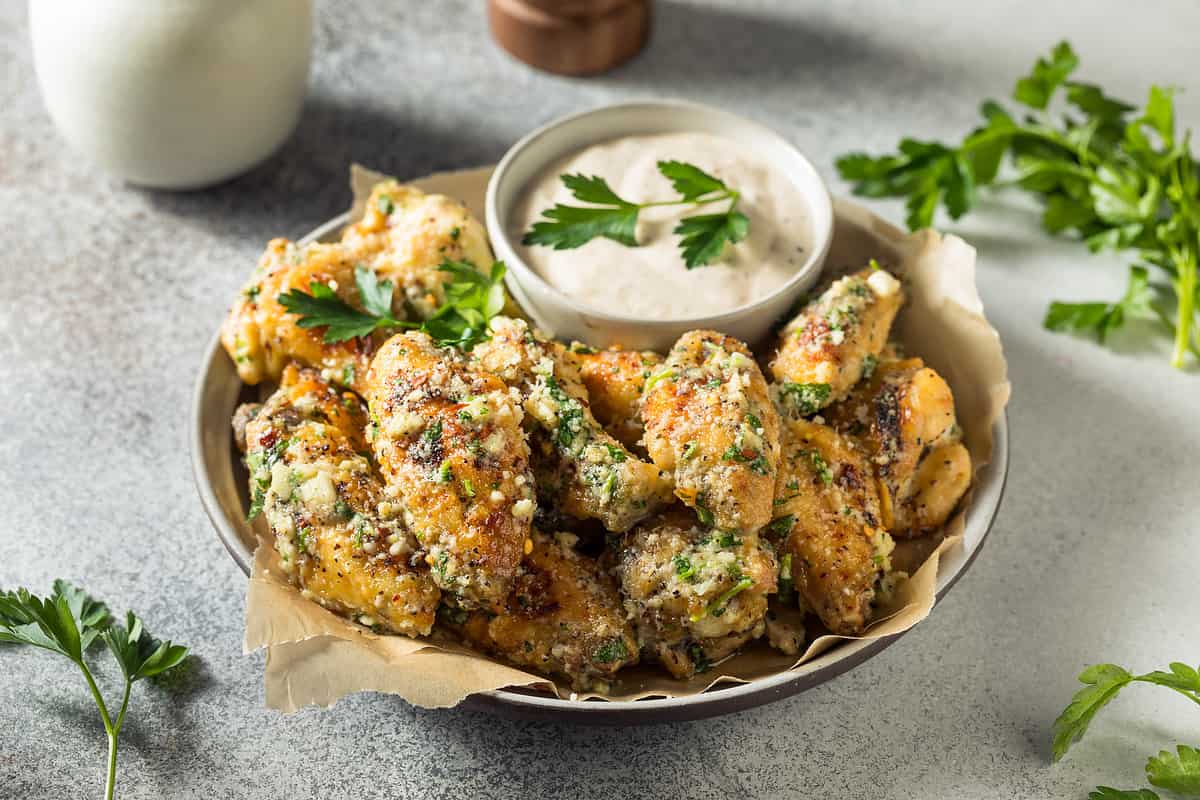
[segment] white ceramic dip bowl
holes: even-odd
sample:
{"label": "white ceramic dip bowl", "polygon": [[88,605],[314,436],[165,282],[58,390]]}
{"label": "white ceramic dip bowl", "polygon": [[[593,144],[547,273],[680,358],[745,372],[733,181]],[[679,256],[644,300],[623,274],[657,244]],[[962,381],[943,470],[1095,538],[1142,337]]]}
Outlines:
{"label": "white ceramic dip bowl", "polygon": [[[718,330],[754,345],[764,340],[772,327],[817,280],[833,235],[833,209],[828,190],[814,167],[793,145],[763,126],[727,112],[699,104],[674,100],[621,103],[560,118],[528,134],[509,149],[489,180],[485,204],[486,228],[497,257],[508,265],[507,288],[542,331],[564,340],[579,340],[596,347],[619,346],[632,349],[667,350],[683,332],[701,328]],[[511,232],[513,215],[525,189],[552,164],[591,145],[626,136],[691,132],[707,133],[729,139],[786,175],[809,207],[812,241],[807,257],[788,280],[770,294],[718,314],[684,318],[657,319],[621,315],[591,307],[551,286],[525,262]]]}

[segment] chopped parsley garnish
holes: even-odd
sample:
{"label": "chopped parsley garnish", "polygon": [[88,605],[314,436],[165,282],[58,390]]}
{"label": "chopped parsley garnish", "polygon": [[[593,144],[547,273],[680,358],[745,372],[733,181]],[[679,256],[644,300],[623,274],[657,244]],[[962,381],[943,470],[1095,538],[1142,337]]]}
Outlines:
{"label": "chopped parsley garnish", "polygon": [[677,374],[675,370],[671,369],[666,369],[651,376],[646,382],[643,389],[643,393],[648,393],[653,387],[663,380],[671,379],[675,378]]}
{"label": "chopped parsley garnish", "polygon": [[675,568],[675,574],[682,580],[689,580],[693,579],[697,571],[690,559],[686,555],[679,554],[673,557],[672,561]]}
{"label": "chopped parsley garnish", "polygon": [[386,216],[390,216],[395,211],[395,206],[390,196],[385,194],[379,196],[377,199],[376,205],[379,212]]}
{"label": "chopped parsley garnish", "polygon": [[813,469],[817,474],[821,481],[827,486],[832,484],[833,480],[833,474],[831,469],[821,454],[821,453],[815,450],[803,450],[798,452],[801,457],[807,457]]}
{"label": "chopped parsley garnish", "polygon": [[610,663],[619,659],[623,659],[628,657],[628,651],[625,642],[622,638],[614,638],[597,648],[593,654],[593,660],[599,663]]}
{"label": "chopped parsley garnish", "polygon": [[795,515],[786,515],[773,519],[767,526],[767,530],[771,533],[781,536],[788,534],[794,525],[795,521]]}
{"label": "chopped parsley garnish", "polygon": [[718,546],[722,548],[729,548],[741,544],[741,539],[738,538],[734,532],[721,532],[716,538],[715,540]]}
{"label": "chopped parsley garnish", "polygon": [[779,387],[781,399],[802,415],[814,414],[822,408],[828,401],[831,393],[831,385],[826,383],[803,383],[783,382]]}
{"label": "chopped parsley garnish", "polygon": [[724,613],[729,602],[740,593],[752,586],[754,582],[752,578],[743,575],[735,584],[720,595],[699,613],[691,615],[690,621],[697,622],[707,616],[720,616]]}
{"label": "chopped parsley garnish", "polygon": [[441,462],[438,472],[437,481],[441,483],[448,483],[452,482],[453,478],[452,466],[450,460],[446,459]]}
{"label": "chopped parsley garnish", "polygon": [[475,491],[473,483],[470,479],[463,479],[461,482],[464,494],[468,497],[475,497]]}
{"label": "chopped parsley garnish", "polygon": [[702,525],[710,528],[714,522],[714,517],[711,511],[700,502],[698,500],[695,508],[697,516]]}
{"label": "chopped parsley garnish", "polygon": [[685,444],[681,452],[680,458],[684,461],[690,460],[696,453],[698,449],[698,443],[692,441]]}
{"label": "chopped parsley garnish", "polygon": [[611,460],[616,463],[623,463],[626,459],[626,452],[621,448],[612,444],[604,443],[603,445],[607,451]]}

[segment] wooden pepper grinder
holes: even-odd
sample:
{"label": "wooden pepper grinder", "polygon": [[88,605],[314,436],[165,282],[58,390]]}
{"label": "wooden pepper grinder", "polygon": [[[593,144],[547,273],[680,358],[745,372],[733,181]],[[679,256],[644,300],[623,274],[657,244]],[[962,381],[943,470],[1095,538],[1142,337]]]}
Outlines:
{"label": "wooden pepper grinder", "polygon": [[518,59],[539,69],[562,75],[588,75],[607,71],[630,59],[644,47],[650,27],[652,0],[488,0],[488,14],[492,35],[502,47]]}

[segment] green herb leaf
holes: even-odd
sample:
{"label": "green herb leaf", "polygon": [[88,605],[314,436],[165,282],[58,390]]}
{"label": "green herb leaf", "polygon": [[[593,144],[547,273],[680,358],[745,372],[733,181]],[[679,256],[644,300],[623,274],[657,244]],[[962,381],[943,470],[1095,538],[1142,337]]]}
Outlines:
{"label": "green herb leaf", "polygon": [[670,180],[676,192],[686,201],[693,201],[712,193],[729,191],[726,184],[695,166],[684,162],[674,161],[660,161],[656,164],[661,174]]}
{"label": "green herb leaf", "polygon": [[682,237],[680,242],[686,266],[690,269],[713,263],[719,258],[726,244],[739,242],[745,238],[748,232],[749,219],[743,214],[732,209],[726,213],[701,215],[683,218],[673,232]]}
{"label": "green herb leaf", "polygon": [[636,225],[640,206],[620,198],[601,176],[561,175],[561,180],[578,201],[596,204],[592,207],[578,207],[559,204],[541,213],[545,220],[536,222],[522,240],[522,244],[549,246],[559,250],[577,248],[597,237],[608,238],[626,246],[637,246]]}
{"label": "green herb leaf", "polygon": [[104,641],[116,659],[126,679],[130,683],[160,674],[180,664],[187,656],[188,648],[169,642],[157,640],[144,630],[142,621],[131,611],[127,613],[125,626],[113,625],[103,632]]}
{"label": "green herb leaf", "polygon": [[1144,789],[1136,790],[1121,790],[1110,787],[1102,786],[1089,793],[1088,800],[1159,800],[1159,796],[1151,790]]}
{"label": "green herb leaf", "polygon": [[628,657],[628,650],[623,638],[614,638],[597,648],[593,655],[593,660],[599,663],[610,663],[619,659],[623,659]]}
{"label": "green herb leaf", "polygon": [[1178,745],[1174,754],[1164,750],[1157,755],[1150,757],[1146,765],[1146,775],[1151,784],[1183,795],[1200,796],[1200,750],[1184,745]]}
{"label": "green herb leaf", "polygon": [[326,329],[322,339],[327,343],[335,343],[369,335],[382,325],[380,318],[356,309],[338,297],[334,291],[326,285],[315,281],[310,283],[310,290],[307,294],[299,290],[291,290],[278,295],[278,302],[288,311],[301,317],[297,323],[301,328],[309,329],[322,327]]}
{"label": "green herb leaf", "polygon": [[826,383],[804,383],[784,382],[779,385],[780,398],[784,403],[801,415],[807,415],[814,414],[826,405],[831,395],[831,385]]}
{"label": "green herb leaf", "polygon": [[1127,685],[1134,679],[1130,672],[1114,664],[1100,664],[1086,668],[1077,678],[1086,686],[1076,692],[1069,704],[1055,721],[1053,727],[1053,757],[1055,761],[1061,759],[1073,743],[1083,736],[1096,713],[1107,704]]}
{"label": "green herb leaf", "polygon": [[382,319],[390,319],[392,315],[392,301],[394,290],[394,284],[391,280],[379,281],[374,271],[364,265],[360,264],[355,267],[355,280],[360,293],[361,302],[368,313]]}
{"label": "green herb leaf", "polygon": [[1142,267],[1132,267],[1125,295],[1119,302],[1110,304],[1100,302],[1076,303],[1052,302],[1042,323],[1046,329],[1057,331],[1094,332],[1102,344],[1111,332],[1123,326],[1128,318],[1152,319],[1158,316],[1153,303],[1154,293],[1149,284],[1148,271]]}
{"label": "green herb leaf", "polygon": [[1054,49],[1049,59],[1039,58],[1030,74],[1018,80],[1013,91],[1013,98],[1019,102],[1039,110],[1046,108],[1052,96],[1078,66],[1078,59],[1068,42],[1059,43]]}

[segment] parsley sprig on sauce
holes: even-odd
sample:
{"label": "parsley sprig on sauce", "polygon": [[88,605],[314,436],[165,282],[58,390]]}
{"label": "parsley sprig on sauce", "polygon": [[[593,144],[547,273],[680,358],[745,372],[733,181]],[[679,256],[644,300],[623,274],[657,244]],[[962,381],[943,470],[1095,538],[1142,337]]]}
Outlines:
{"label": "parsley sprig on sauce", "polygon": [[[67,658],[80,669],[97,706],[109,744],[105,798],[112,800],[115,783],[119,735],[126,717],[133,683],[160,675],[182,664],[188,653],[188,648],[154,638],[144,628],[142,621],[132,612],[127,613],[124,625],[113,623],[107,606],[66,581],[57,580],[49,597],[37,597],[24,588],[13,591],[0,591],[0,643],[37,647]],[[101,693],[89,664],[87,652],[96,639],[102,640],[116,661],[124,680],[121,704],[114,715]]]}
{"label": "parsley sprig on sauce", "polygon": [[506,299],[502,282],[505,271],[504,262],[495,262],[488,274],[480,273],[468,262],[446,260],[438,268],[454,277],[444,285],[446,301],[429,319],[422,322],[397,319],[392,312],[394,285],[390,280],[379,281],[373,270],[361,264],[355,267],[355,279],[362,309],[356,308],[339,297],[331,286],[314,281],[309,284],[309,292],[293,290],[279,294],[278,300],[284,308],[300,317],[297,325],[307,329],[325,327],[323,340],[329,344],[369,335],[377,330],[414,329],[425,331],[439,346],[453,346],[467,351],[488,338],[488,322],[503,310]]}
{"label": "parsley sprig on sauce", "polygon": [[711,264],[719,258],[726,244],[740,242],[749,232],[749,219],[737,209],[740,193],[694,165],[678,161],[658,161],[658,171],[671,182],[680,198],[674,200],[640,203],[632,202],[619,197],[602,177],[568,173],[559,177],[577,200],[591,205],[573,206],[558,204],[542,212],[543,219],[535,223],[522,239],[522,244],[546,246],[559,250],[577,248],[597,238],[606,238],[629,247],[637,247],[636,227],[640,211],[647,208],[677,205],[703,205],[729,200],[729,205],[724,212],[694,215],[682,219],[672,232],[681,237],[679,243],[681,255],[688,269]]}
{"label": "parsley sprig on sauce", "polygon": [[[852,152],[836,160],[841,177],[854,182],[856,194],[872,197],[905,197],[910,229],[931,226],[938,207],[944,207],[952,219],[959,219],[976,205],[980,186],[1015,186],[1037,197],[1043,204],[1042,225],[1048,233],[1073,235],[1094,251],[1109,249],[1132,252],[1135,259],[1124,296],[1116,302],[1052,302],[1042,324],[1049,330],[1091,332],[1101,341],[1131,318],[1142,318],[1174,335],[1172,365],[1183,368],[1189,352],[1200,358],[1200,179],[1190,147],[1190,131],[1177,132],[1172,89],[1152,85],[1142,110],[1105,94],[1098,86],[1070,79],[1079,62],[1068,42],[1062,42],[1016,83],[1011,96],[1026,109],[1020,116],[989,100],[981,106],[982,124],[956,145],[904,138],[895,153],[876,157]],[[1062,114],[1050,109],[1061,99]],[[1151,272],[1162,280],[1150,282]],[[1002,171],[1006,159],[1012,168]]]}

